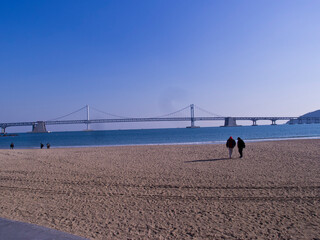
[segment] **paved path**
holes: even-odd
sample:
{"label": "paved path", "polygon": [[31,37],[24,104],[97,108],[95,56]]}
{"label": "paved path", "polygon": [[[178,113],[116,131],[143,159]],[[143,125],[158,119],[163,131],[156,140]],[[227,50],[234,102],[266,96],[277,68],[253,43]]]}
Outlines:
{"label": "paved path", "polygon": [[88,240],[88,239],[80,237],[66,233],[51,229],[32,224],[22,222],[14,221],[2,218],[0,218],[0,239],[11,240]]}

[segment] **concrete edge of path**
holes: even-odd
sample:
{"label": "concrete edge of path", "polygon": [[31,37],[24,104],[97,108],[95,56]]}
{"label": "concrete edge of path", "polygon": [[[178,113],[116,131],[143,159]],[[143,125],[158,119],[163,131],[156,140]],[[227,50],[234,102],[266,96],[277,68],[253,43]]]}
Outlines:
{"label": "concrete edge of path", "polygon": [[52,229],[32,224],[21,222],[11,220],[2,218],[0,218],[0,239],[11,240],[88,240],[88,239],[80,237]]}

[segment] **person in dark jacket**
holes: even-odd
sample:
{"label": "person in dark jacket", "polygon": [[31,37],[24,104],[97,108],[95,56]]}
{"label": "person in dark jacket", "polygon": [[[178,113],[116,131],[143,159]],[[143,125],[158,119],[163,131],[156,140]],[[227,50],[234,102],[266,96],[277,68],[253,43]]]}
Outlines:
{"label": "person in dark jacket", "polygon": [[13,141],[10,145],[10,148],[13,149],[14,149],[14,145]]}
{"label": "person in dark jacket", "polygon": [[231,160],[232,156],[233,148],[235,147],[236,143],[234,139],[230,136],[231,137],[227,140],[226,145],[227,149],[228,147],[229,153],[229,157]]}
{"label": "person in dark jacket", "polygon": [[238,142],[237,140],[237,145],[240,156],[241,159],[243,156],[243,149],[245,148],[245,144],[243,140],[239,137],[237,138]]}
{"label": "person in dark jacket", "polygon": [[44,145],[43,143],[40,143],[40,148],[43,149]]}

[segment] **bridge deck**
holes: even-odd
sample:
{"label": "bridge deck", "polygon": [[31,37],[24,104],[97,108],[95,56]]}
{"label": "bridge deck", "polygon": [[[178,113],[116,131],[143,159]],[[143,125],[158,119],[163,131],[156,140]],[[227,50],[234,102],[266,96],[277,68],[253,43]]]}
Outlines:
{"label": "bridge deck", "polygon": [[[104,119],[80,120],[71,120],[49,121],[42,121],[46,125],[50,125],[73,124],[84,124],[107,123],[131,122],[150,122],[173,121],[222,121],[227,118],[231,118],[235,120],[248,120],[252,121],[265,120],[275,121],[280,120],[315,120],[319,121],[320,118],[314,117],[305,118],[297,117],[193,117],[195,118],[187,117],[173,117],[171,118],[126,118]],[[21,126],[33,126],[39,123],[40,121],[36,121],[32,122],[22,122],[4,123],[0,123],[0,127],[3,128]]]}

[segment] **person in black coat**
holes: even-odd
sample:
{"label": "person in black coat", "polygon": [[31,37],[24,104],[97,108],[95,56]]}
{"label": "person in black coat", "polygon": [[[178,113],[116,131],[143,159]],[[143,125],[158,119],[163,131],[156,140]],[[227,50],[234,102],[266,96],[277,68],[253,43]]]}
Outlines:
{"label": "person in black coat", "polygon": [[240,156],[241,159],[243,156],[243,149],[245,148],[245,144],[243,140],[239,137],[236,139],[238,140],[237,143],[238,149]]}
{"label": "person in black coat", "polygon": [[229,153],[229,157],[231,160],[232,156],[233,148],[235,147],[236,143],[234,139],[230,136],[231,137],[227,140],[226,145],[227,149],[228,147]]}

